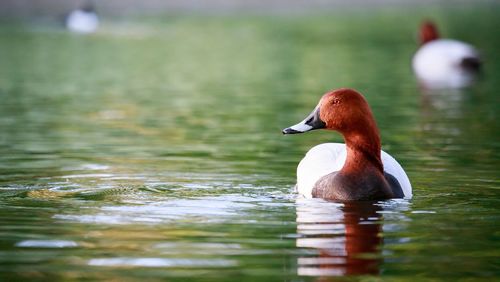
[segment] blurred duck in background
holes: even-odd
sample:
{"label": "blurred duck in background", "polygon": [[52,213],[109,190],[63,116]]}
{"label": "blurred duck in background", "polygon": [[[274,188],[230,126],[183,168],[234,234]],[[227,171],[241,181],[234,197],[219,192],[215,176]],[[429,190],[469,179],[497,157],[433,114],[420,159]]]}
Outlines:
{"label": "blurred duck in background", "polygon": [[65,22],[67,29],[73,32],[78,33],[90,33],[95,32],[99,24],[99,20],[93,4],[91,1],[88,1],[80,8],[72,11],[67,17]]}
{"label": "blurred duck in background", "polygon": [[422,23],[419,34],[421,46],[414,56],[412,62],[412,66],[415,73],[422,86],[429,89],[452,88],[461,88],[469,86],[473,83],[481,66],[481,62],[478,51],[472,46],[466,43],[460,41],[449,39],[440,39],[438,31],[434,23],[430,21],[426,21]]}

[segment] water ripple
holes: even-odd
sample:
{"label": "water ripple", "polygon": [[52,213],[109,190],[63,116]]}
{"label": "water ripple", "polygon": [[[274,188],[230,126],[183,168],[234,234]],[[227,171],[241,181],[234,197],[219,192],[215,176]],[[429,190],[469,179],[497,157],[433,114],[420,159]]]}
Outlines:
{"label": "water ripple", "polygon": [[97,266],[102,266],[115,267],[119,266],[126,267],[230,267],[237,266],[237,262],[235,260],[219,259],[195,259],[151,258],[135,258],[121,257],[119,258],[97,258],[89,260],[88,265]]}
{"label": "water ripple", "polygon": [[77,243],[73,241],[61,240],[25,240],[15,244],[16,247],[37,248],[68,248],[77,247],[78,245]]}
{"label": "water ripple", "polygon": [[122,224],[141,223],[157,223],[190,218],[202,219],[208,222],[220,222],[228,219],[228,217],[240,215],[242,210],[254,207],[258,204],[259,200],[254,198],[236,195],[220,195],[222,196],[202,197],[190,199],[177,199],[149,202],[142,201],[142,204],[130,205],[120,205],[104,206],[100,208],[98,214],[55,214],[53,218],[84,223]]}

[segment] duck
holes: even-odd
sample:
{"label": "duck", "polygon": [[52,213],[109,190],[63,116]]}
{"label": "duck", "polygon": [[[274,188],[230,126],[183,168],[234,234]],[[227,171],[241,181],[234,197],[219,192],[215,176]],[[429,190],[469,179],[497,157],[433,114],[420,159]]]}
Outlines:
{"label": "duck", "polygon": [[94,6],[92,2],[88,1],[80,8],[76,9],[69,13],[66,19],[65,24],[67,29],[73,32],[78,33],[92,33],[96,31],[98,27],[99,23],[99,19],[95,10]]}
{"label": "duck", "polygon": [[434,89],[447,88],[462,88],[467,87],[473,84],[479,71],[482,63],[477,49],[471,45],[467,43],[452,39],[441,39],[436,25],[432,22],[427,20],[421,24],[419,35],[420,43],[420,47],[414,55],[412,59],[412,68],[417,78],[424,88]]}
{"label": "duck", "polygon": [[381,149],[381,141],[379,131],[369,105],[363,95],[353,89],[341,88],[326,93],[322,96],[314,110],[302,121],[292,126],[282,130],[282,134],[297,134],[319,129],[333,130],[341,133],[346,144],[338,143],[324,143],[311,148],[297,166],[297,193],[306,198],[322,198],[327,200],[344,201],[382,200],[396,198],[412,199],[412,187],[408,177],[400,164],[390,155]]}

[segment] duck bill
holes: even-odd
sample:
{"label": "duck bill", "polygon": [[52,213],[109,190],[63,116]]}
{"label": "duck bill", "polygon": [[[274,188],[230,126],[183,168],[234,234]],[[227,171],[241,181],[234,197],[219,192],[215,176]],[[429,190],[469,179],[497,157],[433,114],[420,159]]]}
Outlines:
{"label": "duck bill", "polygon": [[304,120],[299,123],[287,128],[283,129],[282,132],[284,134],[295,134],[302,133],[313,130],[325,128],[326,124],[320,119],[320,115],[319,104]]}

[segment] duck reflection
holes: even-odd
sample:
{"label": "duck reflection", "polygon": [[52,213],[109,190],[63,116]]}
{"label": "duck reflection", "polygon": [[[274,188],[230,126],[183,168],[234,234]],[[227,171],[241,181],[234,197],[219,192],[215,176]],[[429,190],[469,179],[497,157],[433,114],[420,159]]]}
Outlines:
{"label": "duck reflection", "polygon": [[379,274],[380,250],[382,227],[380,216],[377,211],[382,209],[373,202],[334,203],[312,199],[297,199],[297,232],[299,236],[296,242],[296,247],[317,249],[317,256],[298,257],[298,275],[313,276],[335,276],[369,274]]}
{"label": "duck reflection", "polygon": [[423,117],[436,115],[437,114],[444,117],[451,118],[457,118],[461,117],[463,108],[463,103],[466,98],[466,91],[463,89],[449,89],[433,90],[422,88],[420,89],[421,97],[421,108]]}

